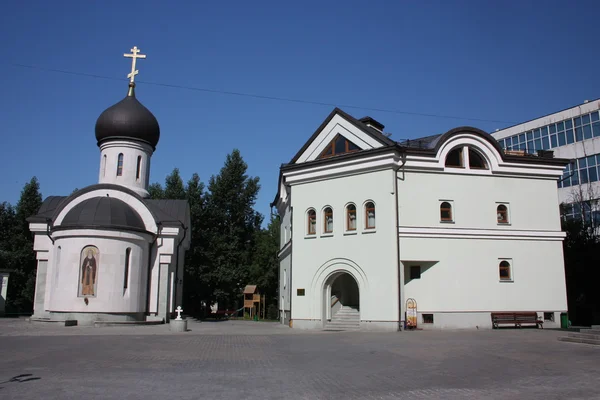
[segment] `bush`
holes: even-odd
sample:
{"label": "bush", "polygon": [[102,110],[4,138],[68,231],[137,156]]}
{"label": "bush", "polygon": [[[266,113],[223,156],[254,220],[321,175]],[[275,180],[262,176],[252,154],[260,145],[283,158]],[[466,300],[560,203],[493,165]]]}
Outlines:
{"label": "bush", "polygon": [[273,320],[277,320],[279,317],[279,312],[278,307],[274,304],[270,304],[267,308],[267,319]]}

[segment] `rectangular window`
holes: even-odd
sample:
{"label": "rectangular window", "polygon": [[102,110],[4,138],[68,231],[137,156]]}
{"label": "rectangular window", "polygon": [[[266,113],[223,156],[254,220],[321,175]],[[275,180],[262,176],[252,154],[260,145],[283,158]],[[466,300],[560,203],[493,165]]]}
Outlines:
{"label": "rectangular window", "polygon": [[432,324],[434,323],[434,319],[433,314],[422,314],[422,319],[424,324]]}
{"label": "rectangular window", "polygon": [[556,135],[551,135],[550,137],[551,143],[551,147],[554,148],[558,146],[558,142],[557,137]]}
{"label": "rectangular window", "polygon": [[571,144],[574,143],[574,136],[573,131],[574,130],[570,129],[566,131],[567,143],[567,144]]}
{"label": "rectangular window", "polygon": [[589,139],[593,137],[592,133],[592,129],[591,125],[585,125],[583,128],[583,135],[584,139]]}
{"label": "rectangular window", "polygon": [[550,146],[549,137],[546,136],[542,138],[542,145],[544,150],[546,150],[550,149]]}
{"label": "rectangular window", "polygon": [[410,279],[420,279],[421,277],[421,267],[419,266],[411,266],[410,269]]}
{"label": "rectangular window", "polygon": [[297,289],[297,296],[305,296],[305,289]]}
{"label": "rectangular window", "polygon": [[127,290],[128,284],[129,270],[130,266],[131,250],[132,249],[128,248],[126,250],[125,260],[124,275],[124,284],[123,288]]}
{"label": "rectangular window", "polygon": [[584,114],[586,115],[582,115],[581,118],[582,124],[589,124],[590,122],[590,115],[588,114]]}
{"label": "rectangular window", "polygon": [[554,320],[554,313],[552,312],[544,312],[544,321],[548,321],[553,322]]}

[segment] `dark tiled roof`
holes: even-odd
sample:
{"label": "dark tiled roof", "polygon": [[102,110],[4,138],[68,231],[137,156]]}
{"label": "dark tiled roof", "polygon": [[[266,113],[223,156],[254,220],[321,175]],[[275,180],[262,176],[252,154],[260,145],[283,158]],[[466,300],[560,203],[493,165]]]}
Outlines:
{"label": "dark tiled roof", "polygon": [[175,223],[179,226],[179,222],[184,223],[186,222],[189,206],[187,200],[174,200],[162,199],[160,200],[144,200],[149,209],[154,213],[158,220],[156,221],[164,224]]}
{"label": "dark tiled roof", "polygon": [[136,230],[146,231],[145,225],[141,217],[133,208],[123,201],[119,199],[106,196],[104,197],[95,197],[85,200],[78,204],[68,211],[60,225],[60,229],[85,228],[119,229]]}
{"label": "dark tiled roof", "polygon": [[442,134],[435,134],[437,135],[432,135],[420,138],[413,139],[409,139],[398,143],[400,146],[412,148],[426,149],[430,149],[435,148],[439,140],[442,136]]}

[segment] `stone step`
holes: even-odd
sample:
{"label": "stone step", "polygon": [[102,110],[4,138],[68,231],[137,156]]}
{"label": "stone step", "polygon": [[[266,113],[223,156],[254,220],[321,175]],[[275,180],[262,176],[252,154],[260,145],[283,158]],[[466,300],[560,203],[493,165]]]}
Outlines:
{"label": "stone step", "polygon": [[334,319],[338,318],[349,319],[359,319],[361,315],[357,314],[336,314],[331,318]]}
{"label": "stone step", "polygon": [[594,328],[594,327],[590,329],[580,330],[581,333],[587,333],[596,335],[600,335],[600,328]]}
{"label": "stone step", "polygon": [[575,337],[568,336],[566,337],[559,337],[558,339],[559,341],[577,343],[581,343],[595,345],[599,345],[600,347],[600,340],[588,339],[587,338]]}
{"label": "stone step", "polygon": [[569,332],[568,337],[573,337],[577,338],[577,337],[595,340],[600,340],[600,333],[598,334],[589,333],[586,331],[582,331],[578,333],[570,333]]}

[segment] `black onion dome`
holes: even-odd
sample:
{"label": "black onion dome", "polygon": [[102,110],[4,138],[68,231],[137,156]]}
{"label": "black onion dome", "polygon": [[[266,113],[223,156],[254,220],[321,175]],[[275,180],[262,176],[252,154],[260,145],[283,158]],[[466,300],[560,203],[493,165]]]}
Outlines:
{"label": "black onion dome", "polygon": [[127,97],[105,110],[99,117],[96,122],[95,129],[95,133],[98,145],[107,140],[114,139],[132,139],[142,141],[148,143],[155,149],[160,137],[160,128],[157,120],[151,112],[137,100],[132,87]]}

